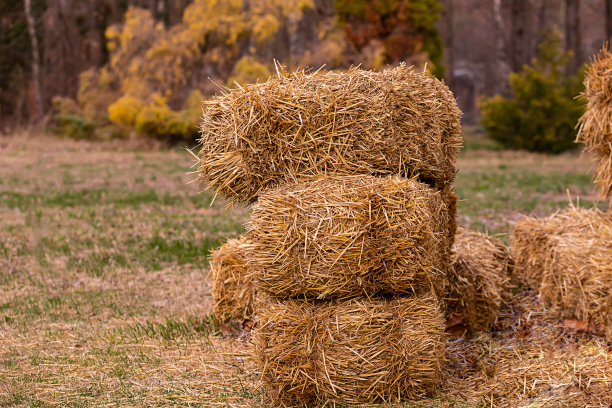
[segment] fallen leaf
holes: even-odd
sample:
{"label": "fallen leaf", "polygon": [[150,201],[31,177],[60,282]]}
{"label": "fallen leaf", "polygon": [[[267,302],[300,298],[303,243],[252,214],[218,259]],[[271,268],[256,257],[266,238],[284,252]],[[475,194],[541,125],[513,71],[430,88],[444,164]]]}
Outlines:
{"label": "fallen leaf", "polygon": [[254,323],[253,321],[249,319],[245,319],[242,324],[243,330],[246,331],[251,331],[251,330],[253,327]]}
{"label": "fallen leaf", "polygon": [[461,314],[452,314],[448,320],[447,320],[445,332],[450,334],[450,335],[455,338],[464,336],[469,327],[463,321],[465,315]]}
{"label": "fallen leaf", "polygon": [[603,330],[599,329],[593,320],[585,321],[574,319],[567,319],[563,321],[563,326],[569,329],[574,330],[580,333],[591,333],[597,335],[604,335]]}
{"label": "fallen leaf", "polygon": [[231,334],[231,330],[229,325],[226,323],[221,322],[219,326],[219,329],[223,336],[228,336]]}
{"label": "fallen leaf", "polygon": [[463,314],[459,314],[453,313],[449,318],[446,323],[446,328],[448,329],[459,324],[463,324],[464,315]]}

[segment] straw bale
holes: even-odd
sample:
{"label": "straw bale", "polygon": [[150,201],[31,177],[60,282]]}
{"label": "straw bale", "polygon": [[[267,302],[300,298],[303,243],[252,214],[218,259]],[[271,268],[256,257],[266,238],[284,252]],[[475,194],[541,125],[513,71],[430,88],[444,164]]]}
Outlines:
{"label": "straw bale", "polygon": [[612,56],[607,45],[587,68],[584,81],[585,90],[582,95],[587,103],[586,109],[580,121],[578,141],[585,144],[585,150],[594,157],[596,164],[596,183],[602,197],[609,199],[612,204]]}
{"label": "straw bale", "polygon": [[292,405],[358,404],[421,398],[431,393],[439,381],[444,345],[444,319],[438,307],[436,297],[431,294],[391,299],[378,298],[325,301],[292,299],[279,301],[265,296],[258,308],[258,325],[252,337],[254,360],[261,371],[263,381],[268,395],[277,403]]}
{"label": "straw bale", "polygon": [[457,208],[457,204],[458,198],[456,194],[454,186],[448,186],[441,190],[440,193],[443,202],[447,205],[448,209],[448,219],[450,220],[450,224],[448,230],[451,246],[454,241],[457,231],[458,226],[456,220]]}
{"label": "straw bale", "polygon": [[461,113],[451,92],[446,85],[429,74],[416,72],[403,65],[378,72],[354,68],[346,72],[304,72],[282,73],[267,82],[238,88],[206,102],[201,125],[199,180],[233,202],[253,202],[264,190],[305,177],[321,174],[338,175],[370,174],[378,176],[396,174],[408,177],[416,175],[439,190],[452,184],[456,173],[455,159],[462,142],[460,119]]}
{"label": "straw bale", "polygon": [[449,342],[446,349],[448,362],[443,369],[444,378],[439,394],[455,400],[466,401],[475,406],[492,406],[501,408],[532,407],[581,407],[610,407],[612,403],[612,348],[601,339],[569,331],[557,320],[553,320],[546,314],[534,295],[527,292],[514,298],[510,305],[499,314],[496,332],[482,332],[476,337]]}
{"label": "straw bale", "polygon": [[319,176],[273,189],[262,195],[254,207],[245,235],[249,242],[249,269],[256,278],[258,287],[275,297],[339,298],[365,295],[411,293],[424,288],[438,291],[441,279],[449,263],[451,240],[449,233],[450,223],[448,209],[437,191],[417,181],[396,176],[380,178],[369,176],[353,176],[339,177]]}
{"label": "straw bale", "polygon": [[504,301],[510,296],[510,275],[512,267],[512,262],[508,249],[501,240],[484,234],[459,228],[455,240],[451,257],[451,264],[447,271],[446,280],[445,301],[448,315],[458,314],[463,316],[463,321],[472,331],[485,330],[494,322]]}
{"label": "straw bale", "polygon": [[213,309],[216,316],[223,320],[242,320],[250,316],[253,312],[253,306],[256,290],[251,277],[247,272],[245,253],[245,243],[241,240],[230,239],[210,254],[210,263],[212,282]]}
{"label": "straw bale", "polygon": [[597,209],[584,209],[572,207],[544,219],[524,218],[515,224],[512,242],[512,249],[516,265],[517,274],[533,287],[553,315],[563,318],[575,318],[579,320],[594,323],[599,331],[604,332],[608,340],[612,339],[612,211],[604,212]]}

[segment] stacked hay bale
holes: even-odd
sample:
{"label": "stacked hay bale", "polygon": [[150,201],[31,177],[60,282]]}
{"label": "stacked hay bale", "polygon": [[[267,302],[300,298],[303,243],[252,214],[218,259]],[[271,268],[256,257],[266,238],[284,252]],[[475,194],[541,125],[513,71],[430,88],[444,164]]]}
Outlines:
{"label": "stacked hay bale", "polygon": [[257,286],[269,299],[258,306],[258,327],[253,337],[255,359],[261,368],[264,382],[273,398],[289,406],[306,400],[312,403],[362,403],[421,397],[432,391],[440,376],[444,323],[437,299],[444,271],[448,264],[451,245],[447,232],[450,221],[448,209],[439,192],[418,181],[397,176],[378,177],[364,176],[319,176],[284,185],[262,194],[255,205],[245,237],[249,243],[249,269],[257,278]]}
{"label": "stacked hay bale", "polygon": [[209,102],[203,121],[200,160],[200,179],[232,202],[256,202],[245,236],[246,265],[258,291],[257,328],[253,335],[254,355],[270,397],[283,404],[340,404],[387,401],[421,397],[431,392],[439,379],[443,345],[444,320],[438,302],[454,236],[456,197],[454,193],[455,157],[461,144],[460,113],[448,88],[436,79],[402,66],[377,73],[356,69],[343,73],[292,73],[264,83],[240,88]]}
{"label": "stacked hay bale", "polygon": [[608,340],[612,340],[612,213],[593,209],[582,209],[573,207],[543,219],[526,217],[515,224],[512,245],[518,273],[538,294],[553,316],[566,319],[576,319],[586,322],[592,331],[605,335]]}
{"label": "stacked hay bale", "polygon": [[394,176],[381,178],[370,176],[319,176],[280,186],[262,195],[254,207],[245,237],[249,244],[250,269],[257,277],[257,286],[272,296],[279,298],[303,297],[321,299],[373,296],[382,293],[392,294],[413,293],[423,290],[438,290],[449,261],[451,243],[446,232],[451,221],[449,211],[440,194],[426,185],[415,180]]}
{"label": "stacked hay bale", "polygon": [[[249,85],[207,102],[202,123],[199,180],[232,202],[253,202],[267,189],[306,177],[320,175],[354,175],[358,174],[415,176],[441,193],[451,210],[455,212],[456,200],[453,184],[456,172],[455,159],[462,142],[459,110],[448,87],[433,77],[402,66],[380,72],[352,69],[347,72],[319,72],[311,74],[296,72],[256,85]],[[454,222],[450,232],[454,233]]]}
{"label": "stacked hay bale", "polygon": [[589,66],[585,74],[585,91],[583,96],[587,103],[587,108],[580,121],[578,141],[585,143],[585,150],[592,155],[596,162],[596,182],[602,197],[609,199],[612,204],[612,53],[605,47]]}
{"label": "stacked hay bale", "polygon": [[297,405],[352,404],[403,399],[418,399],[427,396],[439,382],[444,345],[442,340],[443,318],[436,306],[437,298],[430,293],[417,296],[407,296],[391,299],[380,297],[322,301],[297,299],[276,300],[268,298],[259,304],[260,316],[254,340],[254,358],[262,369],[264,383],[271,398],[285,405]]}

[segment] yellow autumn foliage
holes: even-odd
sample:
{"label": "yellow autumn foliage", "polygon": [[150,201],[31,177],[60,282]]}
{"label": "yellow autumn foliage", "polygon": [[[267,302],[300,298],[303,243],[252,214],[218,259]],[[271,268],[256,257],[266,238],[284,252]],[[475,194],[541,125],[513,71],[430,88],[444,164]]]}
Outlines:
{"label": "yellow autumn foliage", "polygon": [[254,83],[264,81],[270,78],[271,73],[267,66],[259,62],[254,57],[246,56],[237,61],[233,69],[230,77],[227,82],[227,87],[232,88],[236,88],[236,83],[240,85],[244,85],[248,83]]}
{"label": "yellow autumn foliage", "polygon": [[122,96],[108,107],[108,112],[109,118],[112,122],[125,127],[130,127],[135,124],[137,115],[139,114],[143,107],[142,101],[140,99],[129,94],[127,94]]}
{"label": "yellow autumn foliage", "polygon": [[[194,67],[209,65],[222,72],[231,72],[229,83],[244,83],[267,79],[270,75],[270,68],[249,54],[239,57],[244,44],[256,44],[262,46],[273,38],[282,27],[294,27],[306,11],[314,8],[313,0],[195,0],[186,7],[181,23],[168,28],[154,19],[150,11],[133,7],[129,8],[121,25],[111,26],[105,32],[110,61],[103,68],[86,71],[80,79],[78,104],[86,116],[107,115],[107,119],[125,132],[136,132],[163,138],[190,137],[195,133],[195,125],[200,114],[199,106],[202,96],[195,91],[187,96],[182,109],[174,109],[176,101],[185,98],[187,84],[193,83]],[[198,109],[194,109],[191,103],[196,100]]]}

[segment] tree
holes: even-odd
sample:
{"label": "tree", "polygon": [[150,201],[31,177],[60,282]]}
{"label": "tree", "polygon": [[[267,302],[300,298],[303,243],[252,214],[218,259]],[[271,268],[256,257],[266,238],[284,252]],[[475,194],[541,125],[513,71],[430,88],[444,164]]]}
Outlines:
{"label": "tree", "polygon": [[583,105],[574,98],[582,91],[581,75],[564,76],[564,68],[572,57],[571,52],[564,52],[559,31],[555,29],[548,29],[543,36],[544,40],[538,45],[539,55],[530,65],[525,65],[521,72],[511,74],[509,78],[513,98],[504,98],[498,95],[492,98],[484,98],[481,104],[482,122],[489,136],[506,147],[534,151],[558,153],[575,147],[576,124],[583,111]]}
{"label": "tree", "polygon": [[438,0],[333,0],[340,19],[345,25],[345,32],[347,37],[358,50],[362,50],[377,40],[382,43],[385,58],[383,63],[395,63],[420,53],[426,55],[433,65],[433,73],[439,77],[444,77],[444,68],[442,64],[442,41],[439,33],[435,26],[441,10],[441,6]]}
{"label": "tree", "polygon": [[38,42],[35,26],[35,22],[32,13],[31,0],[24,0],[24,10],[28,28],[28,31],[31,43],[32,59],[32,79],[35,109],[35,113],[32,115],[34,119],[38,119],[43,113],[43,102],[41,89],[40,70],[40,60]]}

